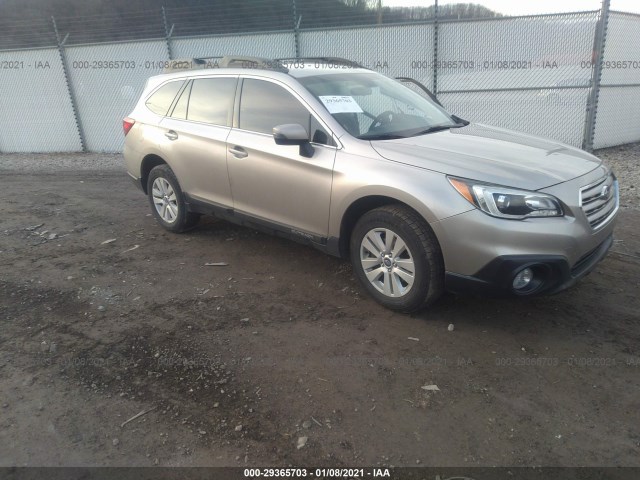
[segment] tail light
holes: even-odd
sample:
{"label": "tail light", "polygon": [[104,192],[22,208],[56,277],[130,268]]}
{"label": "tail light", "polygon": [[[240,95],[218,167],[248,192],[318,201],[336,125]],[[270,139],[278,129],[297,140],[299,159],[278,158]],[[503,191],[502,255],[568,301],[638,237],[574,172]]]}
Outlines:
{"label": "tail light", "polygon": [[134,125],[136,121],[128,117],[123,120],[123,127],[124,135],[126,136]]}

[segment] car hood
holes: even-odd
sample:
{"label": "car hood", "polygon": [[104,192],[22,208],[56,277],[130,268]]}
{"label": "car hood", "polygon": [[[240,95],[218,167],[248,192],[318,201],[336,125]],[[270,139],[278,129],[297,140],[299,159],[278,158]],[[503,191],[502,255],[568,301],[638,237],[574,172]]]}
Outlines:
{"label": "car hood", "polygon": [[499,128],[478,124],[471,124],[467,126],[404,139],[377,141],[372,141],[371,145],[383,157],[390,160],[455,176],[477,180],[489,183],[532,190],[537,190],[570,180],[583,175],[597,168],[601,163],[600,159],[582,150],[551,140]]}

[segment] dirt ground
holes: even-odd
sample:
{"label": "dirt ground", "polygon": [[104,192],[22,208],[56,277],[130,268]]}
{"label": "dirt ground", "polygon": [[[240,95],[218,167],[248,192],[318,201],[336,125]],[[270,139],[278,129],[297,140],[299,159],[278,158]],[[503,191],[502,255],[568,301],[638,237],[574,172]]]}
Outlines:
{"label": "dirt ground", "polygon": [[[633,199],[622,207],[612,253],[575,288],[555,296],[524,300],[447,296],[432,309],[411,317],[381,308],[364,293],[347,263],[309,248],[209,218],[187,235],[165,233],[152,219],[146,198],[132,186],[123,170],[45,172],[12,170],[0,171],[0,466],[40,465],[219,466],[407,466],[426,465],[449,466],[640,466],[640,348],[640,209]],[[204,266],[213,262],[225,262],[229,266]],[[436,384],[439,390],[421,388]]]}

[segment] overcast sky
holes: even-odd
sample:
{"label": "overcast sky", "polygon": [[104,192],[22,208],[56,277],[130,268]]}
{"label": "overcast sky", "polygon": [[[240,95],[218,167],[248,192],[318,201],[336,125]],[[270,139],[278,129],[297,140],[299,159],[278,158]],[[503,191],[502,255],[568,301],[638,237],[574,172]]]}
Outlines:
{"label": "overcast sky", "polygon": [[[539,0],[533,1],[511,0],[439,0],[439,4],[458,3],[475,3],[483,5],[495,11],[508,15],[523,15],[545,13],[571,12],[576,11],[595,10],[600,8],[602,4],[600,0]],[[640,0],[611,0],[611,8],[614,10],[626,11],[640,13]],[[395,6],[428,6],[432,4],[432,0],[383,0],[383,4],[390,7]]]}

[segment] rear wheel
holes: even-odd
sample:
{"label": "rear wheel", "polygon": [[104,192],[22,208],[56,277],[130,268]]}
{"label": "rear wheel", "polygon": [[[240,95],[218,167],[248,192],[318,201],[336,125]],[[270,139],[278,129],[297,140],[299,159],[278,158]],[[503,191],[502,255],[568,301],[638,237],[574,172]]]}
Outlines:
{"label": "rear wheel", "polygon": [[195,213],[187,211],[186,205],[183,193],[177,180],[174,173],[168,165],[165,164],[154,167],[150,172],[147,183],[147,191],[152,211],[157,221],[167,230],[177,233],[193,228],[197,223],[199,219],[199,215]]}
{"label": "rear wheel", "polygon": [[351,259],[356,275],[368,292],[380,303],[390,309],[411,313],[432,303],[442,294],[444,287],[444,270],[441,252],[435,236],[428,225],[416,212],[402,205],[389,205],[372,210],[363,215],[356,224],[352,233],[350,245]]}

